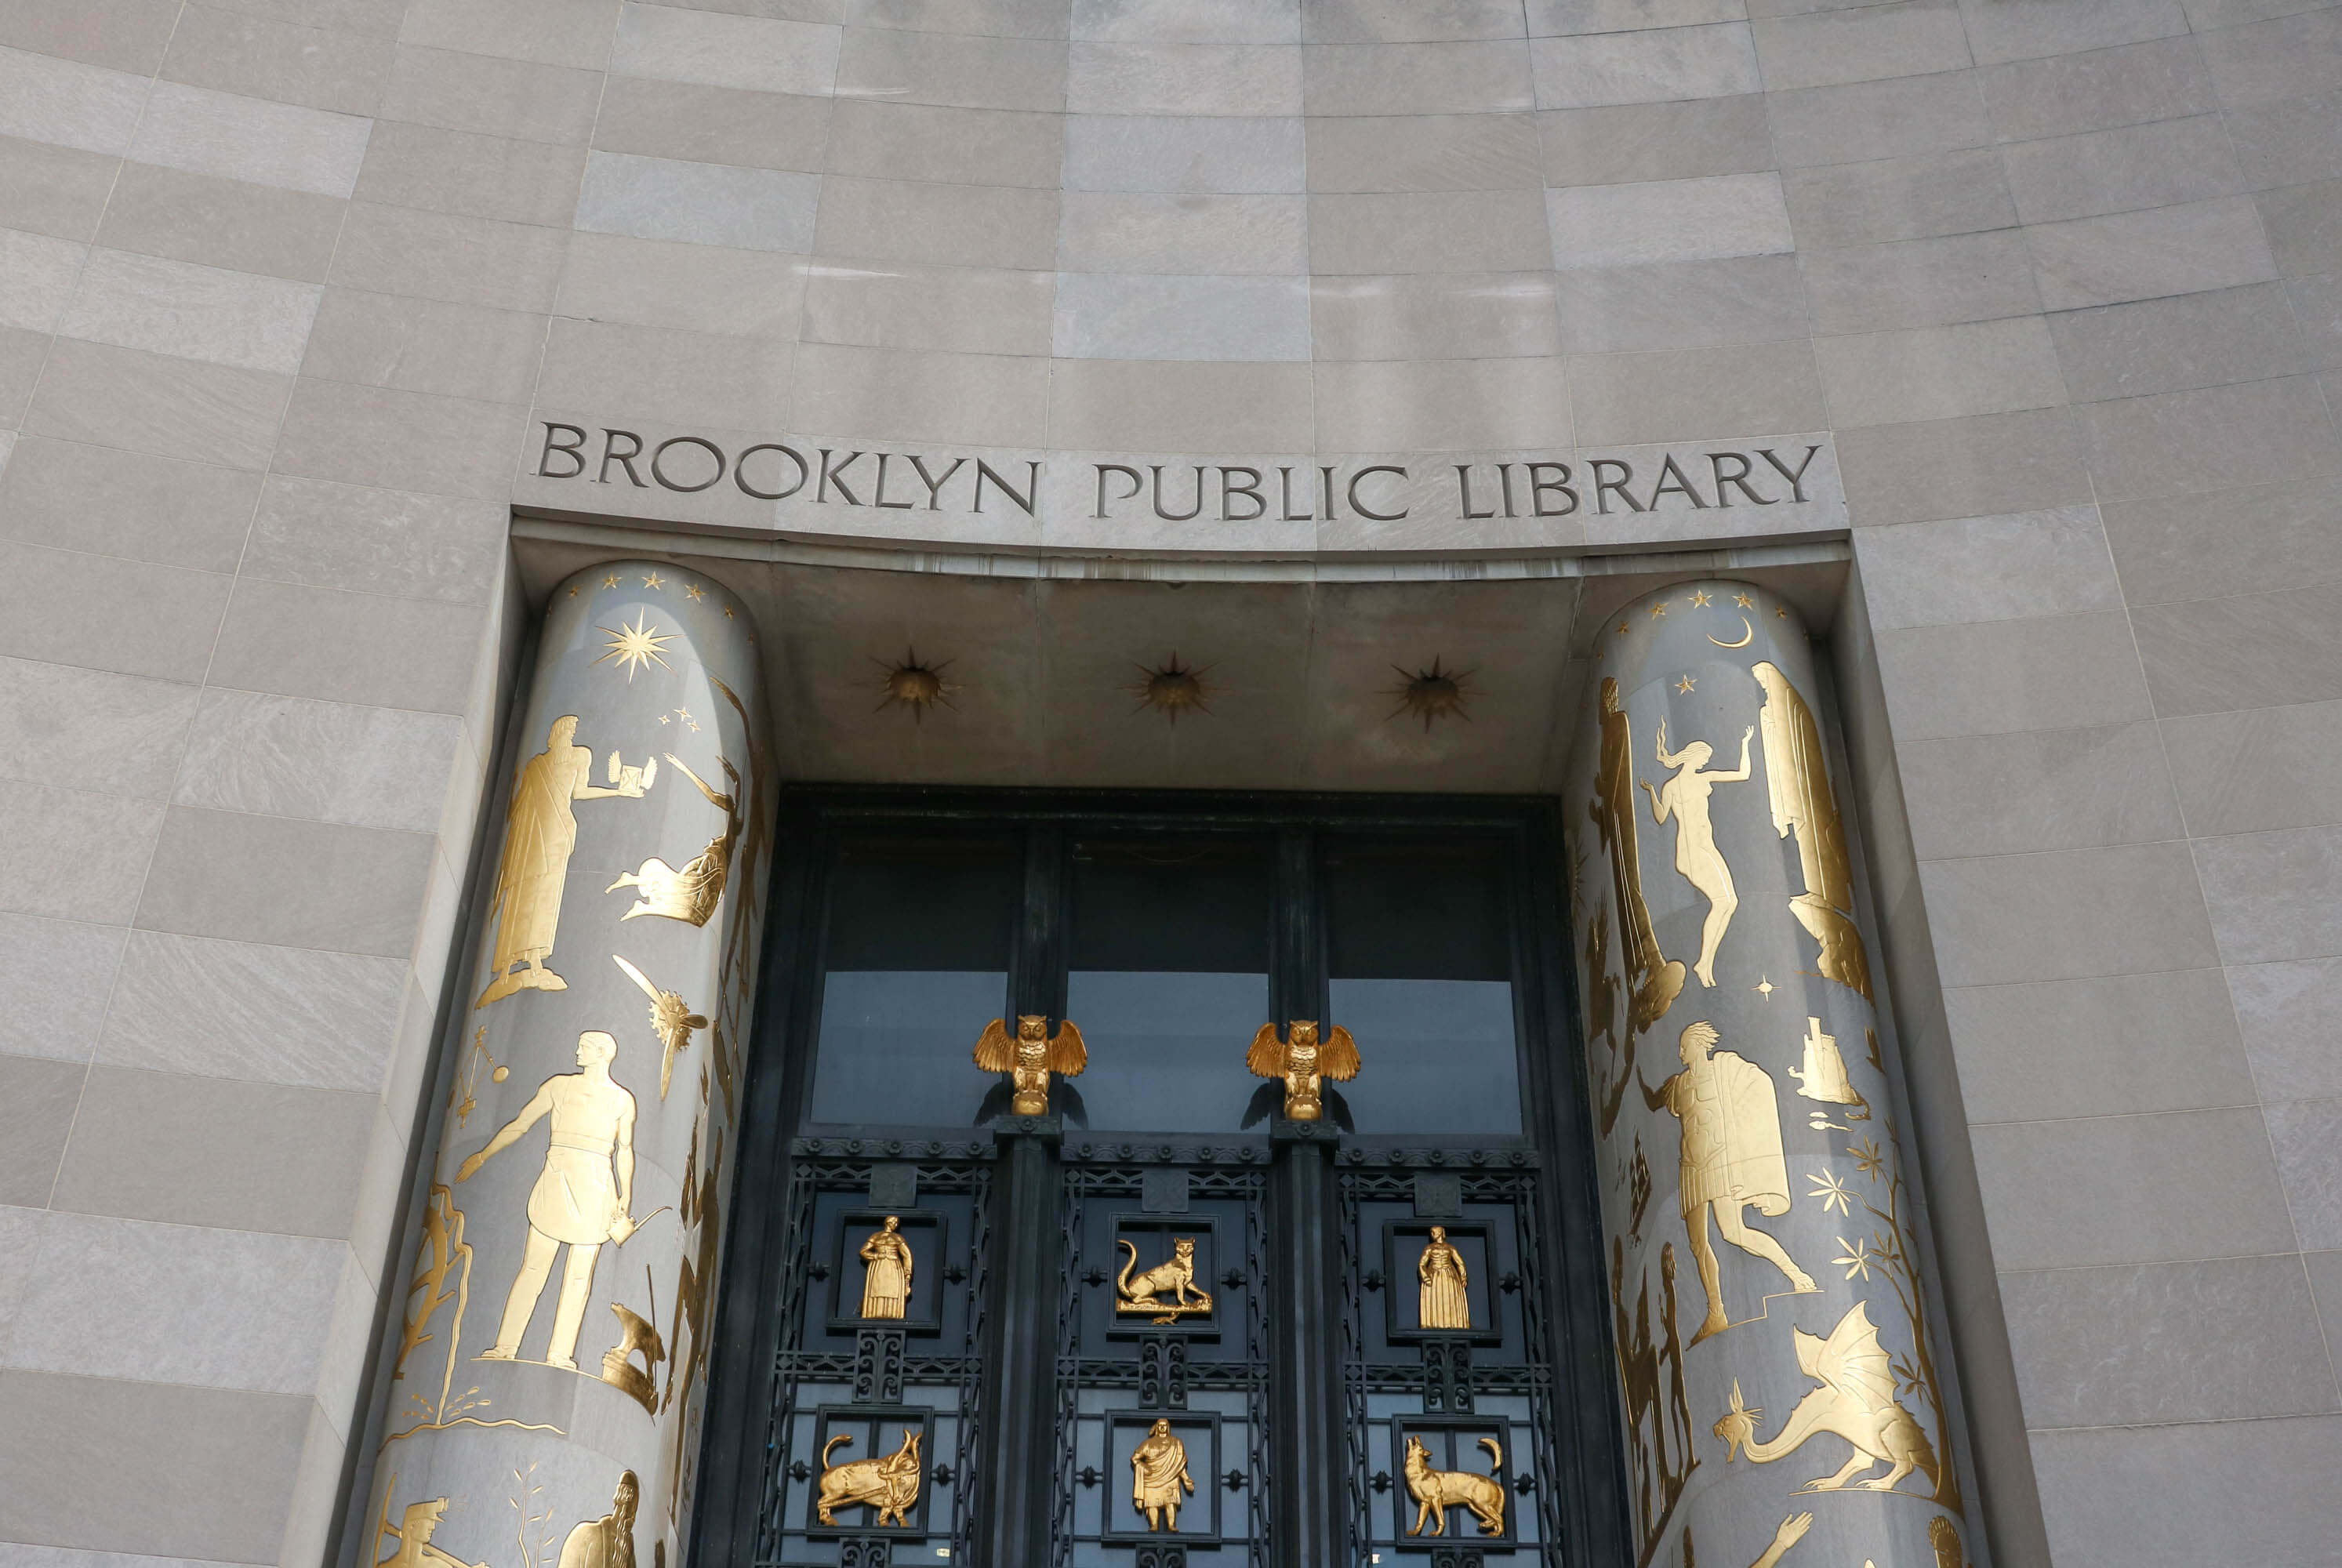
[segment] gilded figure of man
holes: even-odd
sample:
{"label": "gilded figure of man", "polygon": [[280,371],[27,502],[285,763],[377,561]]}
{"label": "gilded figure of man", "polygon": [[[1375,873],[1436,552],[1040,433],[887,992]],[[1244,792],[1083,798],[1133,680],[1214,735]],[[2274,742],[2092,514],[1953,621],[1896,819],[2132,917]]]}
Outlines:
{"label": "gilded figure of man", "polygon": [[1599,688],[1599,759],[1589,812],[1609,865],[1618,926],[1618,943],[1627,992],[1629,1040],[1658,1022],[1683,988],[1686,968],[1680,960],[1667,959],[1660,951],[1641,883],[1631,724],[1623,708],[1616,677],[1604,676]]}
{"label": "gilded figure of man", "polygon": [[449,1507],[449,1498],[422,1500],[406,1505],[399,1525],[382,1524],[379,1532],[397,1538],[397,1549],[378,1562],[376,1568],[485,1568],[469,1563],[433,1543],[432,1538]]}
{"label": "gilded figure of man", "polygon": [[1460,1252],[1447,1241],[1445,1226],[1435,1225],[1430,1228],[1429,1240],[1418,1260],[1420,1326],[1426,1329],[1471,1329],[1472,1325],[1467,1288],[1467,1271]]}
{"label": "gilded figure of man", "polygon": [[1732,1052],[1713,1050],[1720,1036],[1710,1022],[1688,1024],[1680,1036],[1679,1054],[1685,1068],[1655,1089],[1644,1082],[1641,1094],[1650,1110],[1668,1110],[1681,1122],[1680,1205],[1709,1309],[1692,1345],[1730,1326],[1722,1298],[1719,1264],[1708,1233],[1709,1213],[1725,1241],[1778,1267],[1797,1293],[1814,1293],[1819,1288],[1771,1235],[1746,1224],[1741,1211],[1752,1204],[1768,1217],[1788,1213],[1790,1199],[1774,1084],[1762,1068]]}
{"label": "gilded figure of man", "polygon": [[1186,1453],[1183,1443],[1171,1431],[1167,1418],[1156,1420],[1147,1435],[1134,1450],[1130,1462],[1134,1469],[1133,1503],[1147,1518],[1149,1531],[1177,1531],[1177,1514],[1182,1489],[1192,1496],[1196,1488],[1186,1471]]}
{"label": "gilded figure of man", "polygon": [[578,831],[572,808],[575,802],[612,797],[641,798],[656,774],[655,761],[647,770],[620,769],[614,753],[611,787],[592,784],[593,753],[575,743],[578,718],[562,714],[551,725],[546,749],[522,764],[507,811],[507,827],[488,915],[495,924],[489,983],[474,1005],[479,1009],[523,989],[564,990],[566,981],[545,966],[554,946],[569,860]]}
{"label": "gilded figure of man", "polygon": [[900,1217],[887,1215],[881,1230],[871,1233],[858,1251],[866,1269],[860,1316],[867,1320],[904,1320],[914,1271],[914,1257],[907,1241],[900,1233]]}
{"label": "gilded figure of man", "polygon": [[561,1246],[569,1248],[547,1358],[548,1363],[575,1371],[575,1350],[602,1243],[626,1241],[635,1227],[630,1215],[636,1105],[633,1095],[610,1076],[617,1043],[605,1031],[586,1031],[577,1039],[578,1073],[549,1076],[521,1112],[458,1167],[455,1181],[465,1183],[490,1159],[515,1143],[541,1120],[552,1118],[545,1164],[527,1199],[528,1235],[523,1262],[512,1287],[495,1343],[483,1359],[515,1360]]}
{"label": "gilded figure of man", "polygon": [[639,1503],[639,1482],[634,1471],[624,1471],[615,1489],[612,1511],[597,1519],[583,1522],[573,1528],[564,1542],[555,1568],[635,1568],[634,1528]]}

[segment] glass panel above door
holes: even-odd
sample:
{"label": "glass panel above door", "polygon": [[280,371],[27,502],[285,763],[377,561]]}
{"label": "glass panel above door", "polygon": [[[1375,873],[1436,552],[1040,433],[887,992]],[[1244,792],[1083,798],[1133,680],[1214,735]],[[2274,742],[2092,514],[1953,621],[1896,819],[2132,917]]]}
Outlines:
{"label": "glass panel above door", "polygon": [[1521,1117],[1506,839],[1444,837],[1436,841],[1357,837],[1327,840],[1322,859],[1330,1014],[1355,1035],[1366,1070],[1341,1089],[1357,1132],[1518,1135]]}
{"label": "glass panel above door", "polygon": [[973,1065],[973,1046],[987,1023],[1008,1013],[1007,984],[1023,873],[1018,841],[1006,834],[848,839],[838,847],[830,879],[810,1122],[965,1128],[974,1123],[997,1079]]}
{"label": "glass panel above door", "polygon": [[[1072,858],[1072,924],[1066,1008],[1089,1044],[1089,1068],[1073,1089],[1092,1128],[1166,1132],[1236,1131],[1255,1089],[1244,1070],[1245,1045],[1270,1014],[1269,972],[1275,867],[1273,841],[1258,837],[1094,839],[1076,842]],[[1077,1102],[1068,1094],[1063,1104],[1071,1116]]]}

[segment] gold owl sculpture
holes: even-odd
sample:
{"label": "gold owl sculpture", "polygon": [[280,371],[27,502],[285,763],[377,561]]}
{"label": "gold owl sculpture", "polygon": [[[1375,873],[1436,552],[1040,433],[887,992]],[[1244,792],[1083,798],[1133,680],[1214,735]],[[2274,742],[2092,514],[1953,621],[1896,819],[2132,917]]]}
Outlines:
{"label": "gold owl sculpture", "polygon": [[1336,1024],[1321,1039],[1317,1022],[1293,1021],[1287,1040],[1280,1042],[1274,1023],[1262,1024],[1247,1051],[1246,1067],[1258,1077],[1283,1080],[1286,1092],[1283,1115],[1289,1121],[1315,1121],[1323,1117],[1322,1080],[1346,1082],[1358,1075],[1360,1060],[1356,1042],[1347,1030]]}
{"label": "gold owl sculpture", "polygon": [[1067,1078],[1078,1076],[1086,1067],[1086,1051],[1080,1031],[1071,1020],[1062,1020],[1055,1037],[1048,1035],[1044,1015],[1019,1015],[1013,1038],[1000,1018],[989,1022],[973,1051],[975,1063],[983,1071],[1011,1074],[1011,1114],[1021,1116],[1046,1115],[1049,1111],[1049,1086],[1052,1073]]}

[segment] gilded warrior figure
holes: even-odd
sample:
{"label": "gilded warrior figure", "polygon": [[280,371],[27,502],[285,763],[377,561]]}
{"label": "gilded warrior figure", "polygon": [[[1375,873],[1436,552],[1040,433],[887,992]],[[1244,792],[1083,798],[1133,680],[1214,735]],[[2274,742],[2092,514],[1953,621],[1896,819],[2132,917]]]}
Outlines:
{"label": "gilded warrior figure", "polygon": [[1656,1024],[1682,990],[1686,970],[1681,961],[1666,959],[1659,949],[1640,878],[1631,723],[1622,708],[1616,677],[1604,676],[1600,687],[1600,750],[1595,797],[1588,808],[1610,866],[1618,924],[1618,938],[1629,1001],[1629,1039]]}
{"label": "gilded warrior figure", "polygon": [[1130,1461],[1134,1470],[1133,1503],[1147,1518],[1149,1531],[1177,1531],[1177,1515],[1182,1488],[1191,1496],[1196,1489],[1186,1472],[1186,1454],[1183,1443],[1171,1432],[1168,1419],[1156,1419],[1146,1436],[1135,1449]]}
{"label": "gilded warrior figure", "polygon": [[867,1320],[904,1320],[915,1263],[908,1243],[899,1233],[900,1219],[889,1214],[880,1231],[872,1233],[858,1251],[866,1270],[860,1316]]}
{"label": "gilded warrior figure", "polygon": [[551,1272],[554,1258],[565,1243],[569,1247],[547,1357],[548,1363],[575,1371],[575,1350],[601,1243],[626,1241],[636,1228],[630,1213],[636,1101],[610,1076],[617,1042],[605,1031],[586,1031],[577,1039],[578,1073],[549,1076],[520,1113],[457,1168],[455,1183],[465,1183],[486,1163],[549,1116],[552,1125],[545,1164],[526,1200],[528,1233],[524,1259],[511,1289],[495,1344],[481,1358],[514,1361]]}
{"label": "gilded warrior figure", "polygon": [[1753,1204],[1769,1217],[1788,1213],[1790,1197],[1774,1084],[1762,1068],[1730,1051],[1712,1051],[1720,1035],[1711,1024],[1700,1020],[1684,1029],[1678,1044],[1684,1069],[1654,1090],[1645,1082],[1641,1090],[1648,1109],[1671,1111],[1681,1122],[1680,1205],[1708,1305],[1706,1317],[1690,1342],[1693,1345],[1731,1326],[1722,1299],[1719,1264],[1708,1233],[1710,1210],[1717,1231],[1734,1246],[1772,1263],[1790,1281],[1794,1293],[1815,1293],[1820,1286],[1797,1264],[1774,1237],[1744,1223],[1743,1209]]}
{"label": "gilded warrior figure", "polygon": [[547,748],[523,764],[508,807],[506,834],[488,914],[495,923],[489,984],[475,1004],[476,1010],[524,989],[564,990],[566,982],[544,965],[554,947],[568,864],[578,834],[572,803],[610,797],[641,798],[656,778],[656,761],[644,769],[621,768],[616,753],[611,756],[612,786],[596,786],[591,781],[593,753],[574,742],[579,720],[573,714],[557,717],[550,728]]}
{"label": "gilded warrior figure", "polygon": [[1467,1289],[1467,1272],[1461,1253],[1447,1241],[1445,1226],[1432,1225],[1429,1239],[1419,1258],[1419,1323],[1424,1329],[1471,1329],[1472,1325]]}

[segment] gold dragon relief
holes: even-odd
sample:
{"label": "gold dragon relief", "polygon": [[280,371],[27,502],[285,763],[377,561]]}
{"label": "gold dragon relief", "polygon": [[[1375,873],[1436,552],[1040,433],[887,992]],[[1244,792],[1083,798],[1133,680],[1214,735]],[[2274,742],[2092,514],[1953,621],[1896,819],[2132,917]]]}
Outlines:
{"label": "gold dragon relief", "polygon": [[[1726,1443],[1727,1463],[1745,1455],[1754,1464],[1782,1460],[1811,1439],[1827,1433],[1846,1440],[1854,1451],[1838,1471],[1807,1481],[1800,1491],[1835,1491],[1855,1486],[1872,1491],[1892,1491],[1917,1471],[1941,1494],[1944,1467],[1917,1419],[1897,1397],[1897,1379],[1893,1363],[1867,1313],[1867,1303],[1856,1302],[1827,1337],[1792,1329],[1794,1349],[1800,1372],[1819,1385],[1807,1392],[1771,1439],[1756,1436],[1763,1408],[1747,1406],[1736,1379],[1729,1409],[1713,1424],[1713,1434]],[[1883,1463],[1885,1473],[1866,1478],[1862,1473]]]}

